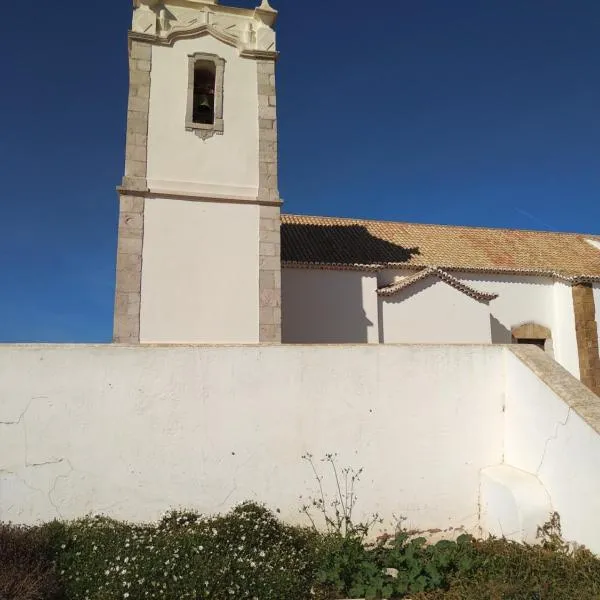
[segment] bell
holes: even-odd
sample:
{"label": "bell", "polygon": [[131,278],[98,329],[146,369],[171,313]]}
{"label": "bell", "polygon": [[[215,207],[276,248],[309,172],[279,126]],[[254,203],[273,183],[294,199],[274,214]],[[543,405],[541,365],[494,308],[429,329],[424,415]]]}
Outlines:
{"label": "bell", "polygon": [[211,107],[208,95],[204,94],[198,96],[198,98],[197,107],[201,109],[210,109]]}

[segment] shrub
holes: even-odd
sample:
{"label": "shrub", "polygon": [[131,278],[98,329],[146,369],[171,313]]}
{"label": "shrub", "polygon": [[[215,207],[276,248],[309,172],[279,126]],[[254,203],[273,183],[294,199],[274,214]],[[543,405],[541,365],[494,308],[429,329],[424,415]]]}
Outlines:
{"label": "shrub", "polygon": [[471,536],[461,536],[456,542],[441,541],[433,545],[426,545],[424,538],[410,539],[406,532],[400,532],[395,536],[386,537],[373,546],[366,546],[357,536],[329,536],[329,540],[325,542],[317,576],[320,587],[320,596],[327,598],[402,598],[409,594],[431,590],[447,590],[455,574],[470,572],[482,564]]}
{"label": "shrub", "polygon": [[56,537],[60,536],[61,528],[60,524],[51,524],[44,527],[32,528],[12,526],[0,524],[0,599],[5,600],[52,600],[59,597],[60,587],[53,564],[54,544]]}
{"label": "shrub", "polygon": [[261,505],[245,503],[224,516],[204,517],[192,512],[171,512],[156,524],[138,525],[101,518],[89,518],[66,524],[54,523],[36,528],[0,526],[0,600],[176,600],[209,598],[213,600],[329,600],[352,597],[427,600],[591,600],[600,598],[600,559],[584,549],[571,549],[562,539],[557,514],[540,531],[541,545],[531,546],[495,539],[480,541],[468,536],[431,545],[402,531],[371,544],[365,544],[365,529],[345,519],[337,520],[327,533],[287,526]]}
{"label": "shrub", "polygon": [[250,600],[257,597],[263,600],[302,600],[309,597],[315,569],[314,533],[287,526],[279,522],[271,512],[256,504],[246,503],[224,516],[206,518],[193,513],[170,513],[156,525],[136,525],[99,518],[81,520],[67,525],[65,539],[57,560],[57,566],[65,587],[65,600],[130,600],[147,599],[176,600],[208,598],[212,600]]}
{"label": "shrub", "polygon": [[500,539],[473,542],[479,562],[478,568],[465,572],[460,572],[451,578],[448,590],[444,592],[438,591],[413,596],[413,600],[573,600],[597,600],[600,596],[600,560],[585,549],[573,552],[556,550],[549,547],[524,545]]}

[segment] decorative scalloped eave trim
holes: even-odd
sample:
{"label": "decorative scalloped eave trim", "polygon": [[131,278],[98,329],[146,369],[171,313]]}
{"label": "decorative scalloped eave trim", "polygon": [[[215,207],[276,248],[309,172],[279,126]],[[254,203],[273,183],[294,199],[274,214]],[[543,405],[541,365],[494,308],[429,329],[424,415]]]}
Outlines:
{"label": "decorative scalloped eave trim", "polygon": [[476,289],[462,282],[448,273],[436,267],[428,267],[415,275],[407,278],[395,284],[377,290],[377,294],[382,297],[389,297],[417,283],[430,277],[435,277],[440,280],[468,296],[480,301],[488,302],[498,297],[498,294],[483,292]]}
{"label": "decorative scalloped eave trim", "polygon": [[[500,267],[494,268],[448,265],[443,265],[436,268],[446,271],[455,271],[467,273],[498,275],[535,276],[546,277],[571,284],[586,283],[600,283],[600,276],[582,275],[569,276],[555,271],[540,269],[526,269],[504,268]],[[387,269],[396,269],[419,270],[430,268],[426,265],[413,265],[405,263],[351,264],[343,263],[331,263],[303,261],[283,261],[282,266],[288,268],[296,268],[330,270],[345,270],[371,272],[375,272]]]}

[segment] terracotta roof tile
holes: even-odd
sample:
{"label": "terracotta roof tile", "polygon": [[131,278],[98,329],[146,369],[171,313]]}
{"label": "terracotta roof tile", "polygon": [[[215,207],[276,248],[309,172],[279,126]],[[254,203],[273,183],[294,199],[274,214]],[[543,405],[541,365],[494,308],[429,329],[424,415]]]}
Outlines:
{"label": "terracotta roof tile", "polygon": [[600,236],[564,233],[419,224],[291,215],[282,215],[282,260],[288,265],[345,268],[362,268],[388,266],[404,266],[410,268],[419,268],[432,266],[453,270],[502,272],[539,272],[571,278],[575,277],[600,278],[600,251],[585,240],[600,241]]}
{"label": "terracotta roof tile", "polygon": [[428,267],[409,277],[407,277],[396,283],[385,287],[379,288],[376,293],[380,296],[392,296],[400,291],[409,287],[429,277],[435,277],[474,299],[484,302],[488,302],[498,297],[498,294],[479,291],[471,286],[462,282],[448,273],[435,267]]}

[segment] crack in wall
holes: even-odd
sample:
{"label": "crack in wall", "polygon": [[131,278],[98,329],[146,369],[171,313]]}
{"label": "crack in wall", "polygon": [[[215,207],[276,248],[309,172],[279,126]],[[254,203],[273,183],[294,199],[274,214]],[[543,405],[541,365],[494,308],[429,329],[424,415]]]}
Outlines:
{"label": "crack in wall", "polygon": [[44,399],[48,399],[48,396],[35,396],[30,399],[25,408],[16,421],[0,421],[0,425],[10,426],[17,425],[21,424],[23,421],[33,402],[37,400]]}
{"label": "crack in wall", "polygon": [[[58,459],[53,459],[37,463],[33,462],[29,462],[28,456],[29,454],[29,449],[28,436],[26,422],[26,417],[34,401],[48,399],[48,396],[35,396],[30,399],[25,408],[21,413],[16,421],[0,421],[0,425],[7,426],[16,426],[21,425],[24,439],[24,461],[23,461],[25,468],[36,468],[51,465],[60,464],[66,460],[62,458]],[[4,472],[0,469],[0,473]],[[17,474],[12,472],[9,474]]]}
{"label": "crack in wall", "polygon": [[59,518],[63,518],[62,514],[53,496],[55,493],[57,485],[61,479],[68,479],[75,470],[68,459],[62,458],[52,459],[40,462],[29,462],[29,446],[27,429],[26,424],[26,417],[34,402],[38,400],[47,400],[49,396],[32,396],[27,403],[27,404],[16,420],[8,420],[0,421],[0,426],[9,426],[11,427],[22,426],[24,442],[24,449],[23,466],[25,471],[32,469],[41,469],[46,467],[60,465],[66,462],[69,466],[69,472],[65,474],[57,475],[51,485],[47,492],[42,489],[33,486],[22,476],[18,472],[6,469],[0,469],[0,475],[13,477],[29,490],[39,493],[48,499],[49,504],[51,505]]}
{"label": "crack in wall", "polygon": [[72,474],[75,470],[70,460],[62,458],[60,462],[66,462],[69,467],[69,472],[63,475],[58,475],[55,479],[53,484],[47,495],[49,501],[52,506],[55,510],[60,519],[64,519],[62,514],[57,505],[52,497],[56,490],[56,487],[60,479],[68,479]]}
{"label": "crack in wall", "polygon": [[553,435],[548,438],[545,443],[543,452],[538,466],[534,474],[539,478],[539,474],[544,462],[548,449],[550,442],[556,440],[558,436],[559,429],[566,426],[568,422],[572,412],[572,408],[569,406],[566,418],[565,418],[564,422],[560,422],[556,423]]}
{"label": "crack in wall", "polygon": [[[12,476],[29,490],[36,492],[47,498],[49,503],[52,507],[60,519],[64,518],[53,496],[56,490],[59,480],[69,478],[75,470],[71,463],[68,459],[60,459],[60,460],[31,465],[26,465],[26,469],[34,469],[66,463],[69,465],[69,472],[65,474],[61,474],[56,476],[50,488],[47,492],[40,488],[32,486],[28,481],[16,472],[2,469],[0,469],[0,475],[7,475]],[[13,505],[3,511],[0,504],[0,513],[5,512],[11,509]]]}
{"label": "crack in wall", "polygon": [[235,480],[233,485],[234,485],[233,489],[229,492],[225,498],[218,506],[218,508],[222,508],[228,501],[231,497],[237,490],[237,484]]}
{"label": "crack in wall", "polygon": [[66,461],[67,460],[62,458],[60,459],[52,460],[39,463],[28,463],[28,461],[25,465],[26,468],[38,468],[51,465],[55,465],[60,464]]}

